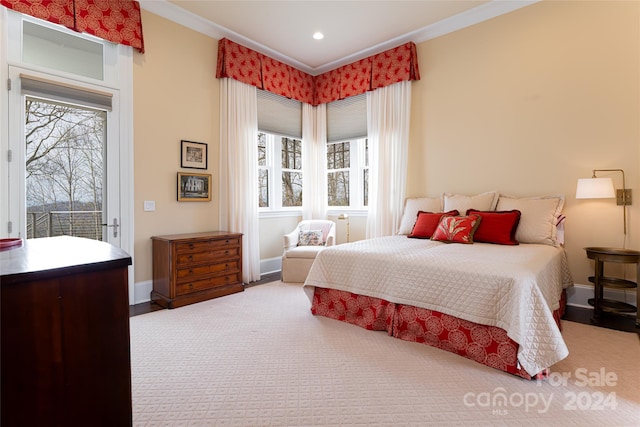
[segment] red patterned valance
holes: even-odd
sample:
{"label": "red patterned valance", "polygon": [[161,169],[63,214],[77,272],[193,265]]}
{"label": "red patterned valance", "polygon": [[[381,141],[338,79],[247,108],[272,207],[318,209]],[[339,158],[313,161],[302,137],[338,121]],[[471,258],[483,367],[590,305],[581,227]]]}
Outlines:
{"label": "red patterned valance", "polygon": [[372,64],[371,83],[371,88],[375,89],[391,85],[402,81],[413,80],[419,80],[419,72],[418,68],[416,47],[414,43],[408,43],[393,49],[386,51],[371,57]]}
{"label": "red patterned valance", "polygon": [[62,25],[75,31],[91,34],[114,43],[131,46],[143,53],[144,49],[140,8],[138,1],[128,0],[0,0],[0,4],[15,11],[54,23]]}
{"label": "red patterned valance", "polygon": [[[340,93],[339,95],[340,99],[361,94],[374,88],[371,86],[372,64],[372,59],[370,57],[341,67],[337,70],[340,75]],[[410,79],[401,79],[405,81]]]}
{"label": "red patterned valance", "polygon": [[216,78],[228,77],[280,95],[313,105],[318,105],[360,94],[402,81],[420,79],[415,44],[411,42],[327,72],[317,76],[311,75],[224,38],[219,41]]}
{"label": "red patterned valance", "polygon": [[291,88],[290,81],[291,67],[274,59],[263,56],[261,59],[261,70],[263,86],[264,90],[289,98],[291,98]]}
{"label": "red patterned valance", "polygon": [[316,105],[331,102],[340,98],[340,73],[339,69],[335,69],[314,77],[315,84],[314,93],[315,91],[314,99],[315,101],[313,105]]}
{"label": "red patterned valance", "polygon": [[310,104],[314,105],[315,82],[314,77],[290,66],[290,76],[291,98]]}
{"label": "red patterned valance", "polygon": [[261,59],[262,55],[257,52],[222,38],[219,43],[219,50],[225,51],[223,55],[218,54],[217,63],[217,73],[225,77],[230,76],[239,81],[251,85],[256,86],[261,89],[263,89],[261,71]]}

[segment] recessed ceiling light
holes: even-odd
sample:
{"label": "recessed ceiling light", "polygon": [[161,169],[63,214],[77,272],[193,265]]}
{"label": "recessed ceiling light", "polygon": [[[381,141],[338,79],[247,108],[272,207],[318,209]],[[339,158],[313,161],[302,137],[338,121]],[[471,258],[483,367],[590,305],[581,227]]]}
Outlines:
{"label": "recessed ceiling light", "polygon": [[317,40],[320,40],[324,38],[324,37],[323,33],[319,32],[317,32],[313,34],[313,38]]}

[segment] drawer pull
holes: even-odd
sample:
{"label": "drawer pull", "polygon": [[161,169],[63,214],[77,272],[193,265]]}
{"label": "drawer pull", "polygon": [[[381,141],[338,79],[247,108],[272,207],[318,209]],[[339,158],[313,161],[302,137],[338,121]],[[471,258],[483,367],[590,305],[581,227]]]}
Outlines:
{"label": "drawer pull", "polygon": [[189,285],[189,289],[193,289],[193,283],[189,283],[188,287]]}
{"label": "drawer pull", "polygon": [[193,243],[189,243],[189,248],[192,249],[194,248],[194,244]]}
{"label": "drawer pull", "polygon": [[193,261],[193,256],[191,255],[189,256],[188,257],[189,261]]}
{"label": "drawer pull", "polygon": [[193,270],[190,269],[188,274],[191,275],[193,274]]}
{"label": "drawer pull", "polygon": [[225,265],[225,269],[229,269],[229,265],[227,262]]}
{"label": "drawer pull", "polygon": [[225,276],[225,281],[228,282],[229,282],[229,276]]}
{"label": "drawer pull", "polygon": [[228,250],[227,250],[225,251],[225,255],[227,255],[231,252]]}

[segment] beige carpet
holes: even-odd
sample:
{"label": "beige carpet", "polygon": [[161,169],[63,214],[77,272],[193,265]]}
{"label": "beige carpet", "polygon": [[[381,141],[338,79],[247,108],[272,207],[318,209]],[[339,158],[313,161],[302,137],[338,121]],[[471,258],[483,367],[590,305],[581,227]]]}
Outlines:
{"label": "beige carpet", "polygon": [[443,426],[451,425],[496,426],[526,425],[589,426],[640,426],[640,346],[638,335],[569,322],[562,324],[570,356],[553,367],[552,378],[543,382],[527,381],[429,346],[407,342],[341,322],[311,315],[309,302],[300,286],[275,282],[249,288],[244,292],[172,310],[158,311],[131,318],[133,417],[135,426]]}

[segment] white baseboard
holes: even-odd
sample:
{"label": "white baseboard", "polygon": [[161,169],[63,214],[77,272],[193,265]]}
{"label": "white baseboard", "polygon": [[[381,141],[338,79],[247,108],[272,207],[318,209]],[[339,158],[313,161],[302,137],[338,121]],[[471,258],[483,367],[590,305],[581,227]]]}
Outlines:
{"label": "white baseboard", "polygon": [[282,257],[275,257],[261,260],[260,265],[260,274],[263,275],[277,272],[281,271],[282,263]]}
{"label": "white baseboard", "polygon": [[137,304],[150,301],[150,294],[153,288],[153,281],[151,280],[142,282],[138,282],[134,284],[134,300],[133,304]]}
{"label": "white baseboard", "polygon": [[[585,308],[592,308],[592,306],[588,304],[588,299],[593,298],[594,294],[594,289],[592,285],[573,284],[575,285],[567,289],[567,305]],[[636,304],[636,289],[631,289],[627,290],[611,289],[605,288],[604,293],[604,297],[606,298],[625,302],[635,306]]]}

